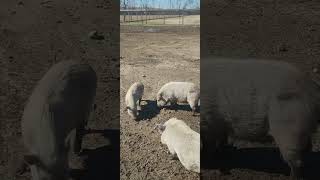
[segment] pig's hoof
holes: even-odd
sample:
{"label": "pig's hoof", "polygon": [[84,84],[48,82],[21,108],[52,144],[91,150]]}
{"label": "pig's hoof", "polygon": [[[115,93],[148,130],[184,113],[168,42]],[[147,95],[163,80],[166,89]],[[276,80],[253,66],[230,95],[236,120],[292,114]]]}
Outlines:
{"label": "pig's hoof", "polygon": [[84,159],[85,158],[76,155],[72,156],[69,160],[69,167],[72,169],[84,169],[86,168],[86,164]]}
{"label": "pig's hoof", "polygon": [[178,160],[178,159],[177,155],[170,154],[170,159],[173,160]]}

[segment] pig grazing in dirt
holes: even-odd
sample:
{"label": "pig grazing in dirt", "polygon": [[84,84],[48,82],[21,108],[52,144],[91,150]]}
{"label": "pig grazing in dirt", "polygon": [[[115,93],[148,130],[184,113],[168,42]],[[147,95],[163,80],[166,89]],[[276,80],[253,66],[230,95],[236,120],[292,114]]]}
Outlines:
{"label": "pig grazing in dirt", "polygon": [[81,150],[81,145],[84,128],[91,113],[96,92],[97,79],[95,71],[89,65],[70,61],[62,61],[51,68],[38,83],[28,101],[25,107],[22,119],[22,134],[25,147],[27,151],[24,157],[25,161],[30,167],[33,180],[63,180],[68,178],[68,154],[72,148],[74,153],[79,153]]}
{"label": "pig grazing in dirt", "polygon": [[170,106],[171,105],[178,103],[188,103],[190,106],[194,115],[197,108],[199,104],[200,96],[200,89],[194,83],[188,82],[170,82],[161,87],[157,94],[157,104],[159,108],[161,108],[166,105],[170,102]]}
{"label": "pig grazing in dirt", "polygon": [[201,63],[201,98],[202,102],[201,117],[201,137],[203,144],[203,150],[214,149],[218,148],[227,143],[227,139],[240,139],[245,140],[260,141],[268,139],[267,137],[273,137],[281,152],[283,159],[287,162],[291,169],[291,175],[292,179],[297,179],[301,178],[301,171],[303,164],[303,153],[307,151],[311,150],[311,136],[317,126],[317,121],[319,118],[319,100],[320,90],[317,84],[308,78],[296,68],[289,64],[274,61],[254,60],[230,60],[204,59]]}
{"label": "pig grazing in dirt", "polygon": [[132,84],[130,88],[129,88],[125,97],[126,108],[128,113],[133,119],[137,119],[137,118],[139,114],[139,110],[141,110],[141,105],[140,107],[142,97],[144,93],[144,85],[140,82],[134,82],[136,83]]}
{"label": "pig grazing in dirt", "polygon": [[161,136],[161,143],[167,145],[169,151],[173,156],[178,158],[184,167],[189,170],[195,172],[200,173],[200,137],[199,133],[194,131],[187,125],[181,120],[175,118],[171,118],[162,125],[157,124],[157,128],[161,131],[162,135]]}

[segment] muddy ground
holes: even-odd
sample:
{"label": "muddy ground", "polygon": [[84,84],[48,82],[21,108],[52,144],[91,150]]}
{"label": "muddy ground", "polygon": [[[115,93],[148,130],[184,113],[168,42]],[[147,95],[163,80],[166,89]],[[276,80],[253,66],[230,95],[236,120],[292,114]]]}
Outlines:
{"label": "muddy ground", "polygon": [[[72,175],[78,179],[118,179],[119,175],[119,70],[119,25],[118,4],[111,1],[44,1],[40,0],[18,1],[5,0],[0,2],[0,67],[1,73],[0,90],[1,104],[0,139],[0,179],[7,180],[17,179],[22,180],[30,179],[29,170],[20,176],[13,174],[22,154],[20,122],[24,106],[34,87],[52,65],[60,61],[71,59],[89,63],[97,73],[98,83],[96,102],[98,107],[97,112],[97,118],[89,123],[89,127],[99,131],[95,134],[88,134],[83,143],[84,150],[82,158],[86,163],[87,167],[78,168],[81,161],[74,161],[75,168]],[[101,40],[91,39],[87,34],[95,30],[105,37]],[[116,16],[110,18],[110,13]]]}
{"label": "muddy ground", "polygon": [[[129,29],[121,29],[120,41],[121,47],[121,67],[120,73],[121,89],[120,94],[121,104],[120,108],[121,140],[121,179],[137,179],[186,179],[190,180],[199,179],[199,174],[187,171],[178,160],[171,160],[169,156],[167,147],[161,144],[160,139],[160,134],[152,129],[156,124],[164,122],[173,117],[184,120],[195,131],[199,132],[199,116],[193,116],[188,106],[182,105],[179,109],[173,110],[159,110],[156,106],[155,96],[158,90],[166,83],[172,81],[190,81],[199,84],[200,68],[200,46],[199,28],[195,28],[194,32],[190,32],[187,26],[185,32],[181,27],[179,32],[172,33],[176,27],[172,27],[172,32],[162,32],[160,28],[152,27],[157,31],[148,33],[148,27],[144,31],[130,33]],[[142,103],[142,111],[141,120],[134,122],[124,110],[125,106],[124,101],[125,94],[128,88],[136,81],[141,81],[145,87],[145,92]],[[166,27],[166,31],[170,29],[170,27]]]}

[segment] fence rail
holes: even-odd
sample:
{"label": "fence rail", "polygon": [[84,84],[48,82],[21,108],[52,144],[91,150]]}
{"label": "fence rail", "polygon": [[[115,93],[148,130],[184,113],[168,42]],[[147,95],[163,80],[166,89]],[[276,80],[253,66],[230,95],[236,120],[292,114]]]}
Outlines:
{"label": "fence rail", "polygon": [[193,15],[200,15],[200,10],[180,10],[176,9],[164,10],[144,9],[134,9],[132,10],[120,10],[120,23],[140,22],[143,24],[148,24],[148,21],[153,20],[159,19],[163,19],[163,21],[159,21],[159,23],[166,24],[166,19],[171,18],[179,18],[179,24],[184,24],[184,16]]}

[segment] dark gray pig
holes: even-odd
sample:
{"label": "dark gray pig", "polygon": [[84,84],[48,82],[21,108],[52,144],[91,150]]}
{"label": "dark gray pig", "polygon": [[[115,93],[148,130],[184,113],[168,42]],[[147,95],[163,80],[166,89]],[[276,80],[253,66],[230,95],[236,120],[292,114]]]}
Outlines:
{"label": "dark gray pig", "polygon": [[83,133],[88,119],[91,114],[96,91],[97,79],[95,71],[87,64],[83,64],[71,61],[62,61],[51,68],[38,83],[28,101],[25,107],[22,119],[22,134],[25,147],[27,151],[24,157],[25,160],[30,167],[33,180],[63,180],[68,178],[68,154],[71,149],[75,153],[80,153]]}
{"label": "dark gray pig", "polygon": [[297,179],[302,178],[301,171],[303,164],[303,153],[311,150],[311,135],[316,130],[319,110],[319,98],[320,90],[317,84],[308,78],[296,68],[289,64],[275,61],[251,60],[231,60],[203,59],[201,62],[201,99],[203,107],[201,111],[201,137],[203,144],[203,150],[213,150],[222,146],[228,143],[228,139],[238,139],[256,141],[261,141],[272,137],[275,141],[279,148],[283,158],[291,168],[291,175],[292,179]]}

